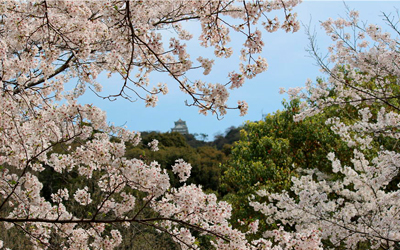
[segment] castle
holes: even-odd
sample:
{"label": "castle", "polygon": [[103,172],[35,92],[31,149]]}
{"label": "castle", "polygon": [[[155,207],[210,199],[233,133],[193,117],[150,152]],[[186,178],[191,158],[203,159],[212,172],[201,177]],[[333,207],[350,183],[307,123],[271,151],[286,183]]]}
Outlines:
{"label": "castle", "polygon": [[171,129],[171,132],[177,132],[181,134],[189,134],[187,124],[186,126],[186,122],[180,119],[177,121],[173,123],[175,123],[175,127]]}

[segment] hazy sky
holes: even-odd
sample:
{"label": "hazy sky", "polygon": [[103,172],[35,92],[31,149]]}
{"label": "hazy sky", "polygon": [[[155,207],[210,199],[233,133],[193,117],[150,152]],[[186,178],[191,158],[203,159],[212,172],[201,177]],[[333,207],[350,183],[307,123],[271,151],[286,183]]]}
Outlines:
{"label": "hazy sky", "polygon": [[[266,45],[263,54],[267,59],[269,66],[268,71],[245,83],[243,87],[236,90],[230,94],[230,103],[233,107],[240,100],[246,100],[249,105],[249,113],[245,116],[240,118],[238,110],[230,110],[221,121],[211,114],[206,116],[198,114],[198,108],[185,106],[184,101],[190,99],[177,88],[177,84],[166,76],[155,75],[152,79],[156,82],[166,82],[169,86],[169,94],[159,97],[159,104],[154,108],[146,108],[143,101],[131,102],[121,99],[113,102],[101,100],[89,91],[81,99],[81,103],[92,103],[106,111],[108,120],[116,125],[126,125],[129,129],[137,131],[153,131],[168,132],[179,118],[186,121],[190,133],[207,133],[212,140],[216,133],[223,132],[230,126],[239,126],[248,120],[255,121],[262,119],[262,114],[271,113],[282,108],[281,102],[285,96],[279,94],[279,87],[288,87],[303,86],[308,78],[314,79],[319,76],[325,77],[315,65],[314,59],[310,58],[305,50],[309,43],[304,27],[296,33],[286,33],[282,31],[270,34],[265,32],[263,38]],[[319,47],[323,50],[332,43],[325,35],[323,30],[319,26],[319,21],[323,21],[329,18],[345,17],[346,9],[342,1],[319,1],[307,0],[294,9],[298,14],[298,19],[306,25],[310,24],[316,30]],[[400,1],[347,1],[348,8],[360,11],[360,19],[372,23],[382,24],[382,12],[395,14],[396,8],[400,8]],[[201,78],[206,81],[223,83],[227,82],[227,73],[238,68],[238,52],[228,59],[217,59],[210,76],[203,77],[201,70],[191,73],[192,78]],[[122,81],[117,77],[107,78],[103,76],[98,81],[104,85],[104,92],[111,91],[115,92]],[[201,55],[212,55],[212,49],[201,49],[195,44],[199,41],[195,38],[188,46],[194,55],[190,57],[194,59]],[[234,36],[230,45],[239,52],[243,40],[238,41]],[[193,30],[195,35],[198,30],[198,24],[193,22]]]}

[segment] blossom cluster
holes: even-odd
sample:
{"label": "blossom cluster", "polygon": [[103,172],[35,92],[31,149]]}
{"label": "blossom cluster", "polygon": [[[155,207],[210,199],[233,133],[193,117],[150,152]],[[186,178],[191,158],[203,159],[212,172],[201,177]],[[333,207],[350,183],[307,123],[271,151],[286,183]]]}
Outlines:
{"label": "blossom cluster", "polygon": [[192,166],[184,161],[183,159],[177,159],[175,165],[172,166],[172,172],[173,170],[174,174],[178,174],[179,178],[180,178],[180,182],[184,182],[189,178]]}
{"label": "blossom cluster", "polygon": [[159,144],[158,140],[154,139],[152,141],[148,143],[148,145],[152,151],[157,151],[159,150],[158,145]]}

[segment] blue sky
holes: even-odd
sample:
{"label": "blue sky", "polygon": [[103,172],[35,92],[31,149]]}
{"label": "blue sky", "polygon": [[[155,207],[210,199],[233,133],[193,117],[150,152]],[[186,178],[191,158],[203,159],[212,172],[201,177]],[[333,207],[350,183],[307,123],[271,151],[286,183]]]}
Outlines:
{"label": "blue sky", "polygon": [[[264,32],[263,38],[266,45],[262,55],[267,58],[269,69],[230,94],[230,103],[233,107],[240,100],[246,100],[249,105],[249,113],[245,116],[240,118],[238,110],[230,110],[221,121],[210,114],[206,116],[198,114],[198,108],[185,106],[184,101],[190,99],[178,89],[177,84],[167,76],[155,75],[151,78],[156,83],[160,81],[167,83],[170,91],[166,96],[159,96],[158,106],[154,108],[145,108],[143,101],[131,102],[122,99],[112,102],[99,99],[89,91],[79,100],[83,103],[92,103],[106,111],[108,120],[116,125],[126,125],[129,129],[137,131],[153,131],[168,132],[174,125],[174,121],[181,119],[186,121],[190,133],[204,133],[209,135],[208,139],[212,139],[216,133],[223,133],[229,126],[239,126],[246,121],[257,121],[262,119],[262,114],[271,113],[282,108],[281,102],[285,96],[278,93],[280,87],[286,88],[290,87],[303,86],[308,78],[314,79],[319,76],[325,77],[315,65],[314,59],[310,58],[305,50],[309,42],[303,26],[297,33],[286,33],[282,31],[271,34]],[[329,18],[345,17],[346,9],[342,1],[317,1],[307,0],[295,8],[301,22],[316,29],[319,48],[326,49],[331,43],[319,26],[319,21],[323,21]],[[400,8],[400,1],[347,1],[348,8],[360,11],[360,19],[369,23],[383,24],[382,19],[382,12],[395,14],[395,7]],[[229,58],[217,60],[209,76],[204,77],[201,70],[192,73],[191,78],[201,78],[206,81],[223,83],[227,82],[227,73],[238,68],[238,53]],[[103,84],[104,94],[112,90],[114,94],[118,86],[122,81],[117,77],[108,78],[101,76],[98,81]],[[212,49],[202,49],[195,45],[198,41],[195,37],[188,47],[189,51],[192,51],[193,59],[200,55],[212,55]],[[239,52],[243,40],[233,38],[230,45]],[[190,28],[196,33],[197,27]]]}

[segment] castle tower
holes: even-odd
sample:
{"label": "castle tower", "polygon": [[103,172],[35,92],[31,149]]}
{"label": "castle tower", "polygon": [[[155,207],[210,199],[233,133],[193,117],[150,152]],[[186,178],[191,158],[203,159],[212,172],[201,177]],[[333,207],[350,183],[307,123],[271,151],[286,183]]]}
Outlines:
{"label": "castle tower", "polygon": [[186,122],[180,119],[179,120],[174,122],[175,123],[175,127],[171,129],[171,132],[177,132],[181,134],[189,134],[187,124],[186,126]]}

